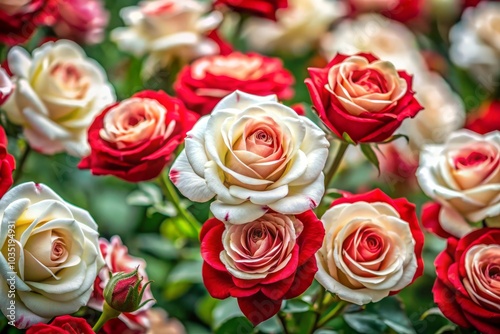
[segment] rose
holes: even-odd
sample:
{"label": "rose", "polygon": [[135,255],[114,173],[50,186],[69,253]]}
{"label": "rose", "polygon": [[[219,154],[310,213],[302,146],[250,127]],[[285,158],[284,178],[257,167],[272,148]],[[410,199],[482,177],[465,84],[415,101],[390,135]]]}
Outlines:
{"label": "rose", "polygon": [[7,148],[8,147],[7,138],[5,131],[1,126],[0,129],[0,197],[4,195],[13,183],[12,173],[15,168],[16,164],[15,158],[10,154],[8,153]]}
{"label": "rose", "polygon": [[13,0],[11,1],[3,1],[0,5],[0,43],[4,43],[8,45],[14,45],[24,43],[32,34],[39,25],[50,24],[53,18],[52,16],[53,2],[45,0]]}
{"label": "rose", "polygon": [[216,200],[211,203],[210,209],[216,218],[227,223],[240,224],[255,220],[271,210],[285,214],[298,214],[317,206],[324,192],[324,176],[322,172],[328,153],[329,144],[323,132],[313,123],[305,117],[297,115],[295,111],[278,103],[276,96],[261,97],[237,91],[221,100],[211,115],[203,116],[187,135],[184,148],[171,168],[170,178],[183,195],[196,202],[205,202],[216,196]]}
{"label": "rose", "polygon": [[113,89],[107,80],[104,70],[98,63],[86,57],[82,49],[75,43],[65,40],[60,40],[56,42],[48,42],[33,51],[32,60],[25,50],[18,47],[12,48],[8,54],[9,68],[14,75],[13,79],[16,86],[15,90],[3,107],[6,111],[9,120],[24,127],[24,133],[30,145],[36,150],[46,154],[53,154],[65,151],[70,154],[81,157],[87,154],[89,149],[86,134],[88,128],[99,111],[105,106],[113,102],[115,98]]}
{"label": "rose", "polygon": [[[104,297],[104,290],[110,279],[110,274],[122,272],[129,273],[138,268],[139,276],[143,277],[144,282],[148,282],[148,277],[145,270],[146,266],[146,262],[141,258],[131,256],[128,252],[128,248],[124,246],[119,236],[114,236],[108,241],[104,238],[99,239],[99,246],[105,262],[105,266],[100,271],[94,283],[94,289],[88,304],[89,307],[99,311],[103,311]],[[121,313],[119,319],[131,330],[143,330],[149,327],[149,321],[146,312],[154,303],[147,303],[137,311],[130,313]],[[144,300],[148,300],[153,298],[149,284],[144,291]]]}
{"label": "rose", "polygon": [[424,8],[425,0],[348,0],[351,11],[351,15],[355,15],[359,13],[370,11],[376,11],[393,20],[405,22],[418,18],[422,13]]}
{"label": "rose", "polygon": [[194,113],[186,109],[181,101],[168,95],[162,91],[142,91],[123,101],[107,107],[94,121],[89,129],[88,138],[91,148],[91,153],[81,161],[78,167],[84,169],[90,169],[94,175],[113,175],[130,182],[137,182],[156,178],[171,159],[175,150],[182,142],[187,131],[191,129],[198,116]]}
{"label": "rose", "polygon": [[249,46],[253,49],[267,53],[272,52],[291,53],[296,56],[307,54],[310,50],[315,48],[319,39],[328,29],[331,24],[345,14],[345,5],[340,1],[316,0],[290,0],[288,8],[280,9],[277,13],[277,22],[261,18],[250,18],[244,28],[243,34],[247,39]]}
{"label": "rose", "polygon": [[58,19],[53,28],[56,34],[61,38],[67,38],[79,42],[89,44],[95,44],[101,42],[104,37],[104,31],[107,24],[109,16],[102,3],[101,0],[65,0],[57,2],[57,15]]}
{"label": "rose", "polygon": [[29,328],[26,332],[26,334],[95,334],[91,326],[82,318],[73,317],[69,315],[65,315],[56,318],[49,324],[37,324]]}
{"label": "rose", "polygon": [[354,195],[344,194],[344,197],[334,201],[330,209],[326,211],[321,219],[327,232],[322,247],[317,253],[318,271],[316,278],[321,285],[331,292],[337,294],[339,298],[360,305],[378,301],[387,296],[396,293],[413,282],[423,271],[423,261],[421,255],[424,241],[424,237],[417,220],[415,206],[403,198],[392,199],[377,188],[369,193]]}
{"label": "rose", "polygon": [[276,93],[279,100],[292,98],[293,94],[292,86],[294,82],[293,75],[283,67],[282,61],[278,58],[270,58],[254,53],[244,54],[236,52],[225,56],[210,56],[197,59],[192,65],[184,67],[179,74],[174,85],[177,96],[185,103],[188,108],[202,115],[209,114],[220,100],[237,89],[247,93],[264,96]]}
{"label": "rose", "polygon": [[153,75],[158,69],[165,67],[174,60],[186,62],[199,57],[218,53],[219,49],[216,43],[207,37],[208,33],[217,27],[222,20],[222,15],[218,12],[207,13],[209,9],[208,5],[195,0],[185,0],[181,1],[171,0],[161,0],[157,1],[141,1],[138,6],[126,7],[121,9],[120,14],[127,27],[114,29],[111,33],[111,39],[117,43],[119,48],[138,57],[147,55],[142,73],[146,77]]}
{"label": "rose", "polygon": [[212,297],[222,299],[232,296],[238,298],[239,307],[245,316],[255,325],[271,317],[279,311],[283,299],[293,298],[303,293],[311,284],[317,269],[314,254],[319,248],[325,234],[320,222],[311,210],[298,215],[293,216],[270,212],[255,220],[246,224],[238,225],[225,224],[217,219],[211,219],[204,223],[200,235],[202,256],[204,260],[202,275],[205,286]]}
{"label": "rose", "polygon": [[425,228],[431,232],[442,238],[456,237],[459,238],[471,232],[474,228],[453,208],[447,205],[443,206],[437,202],[429,202],[422,206],[422,223]]}
{"label": "rose", "polygon": [[6,72],[1,66],[0,68],[0,106],[5,102],[12,92],[14,87],[12,81],[11,81],[9,76]]}
{"label": "rose", "polygon": [[500,278],[498,274],[500,270],[500,229],[492,228],[483,228],[472,232],[459,240],[452,238],[448,239],[447,248],[436,257],[435,264],[437,277],[432,290],[435,302],[444,315],[459,326],[468,328],[473,327],[482,333],[489,334],[497,333],[500,322]]}
{"label": "rose", "polygon": [[[443,145],[428,145],[424,147],[420,157],[420,165],[416,175],[423,191],[430,197],[439,202],[444,206],[450,207],[465,217],[471,224],[486,219],[486,224],[494,224],[500,213],[499,191],[500,187],[500,132],[496,131],[485,135],[480,135],[467,130],[453,132]],[[461,236],[460,232],[455,233],[451,231],[453,235]]]}
{"label": "rose", "polygon": [[14,300],[16,327],[25,328],[40,322],[47,323],[52,317],[73,313],[87,304],[91,294],[93,284],[99,270],[104,263],[99,251],[97,225],[87,211],[74,206],[64,201],[47,186],[30,182],[15,186],[0,199],[0,248],[4,250],[0,254],[0,294],[7,296],[11,285],[15,283],[15,299],[0,298],[0,308],[5,315],[9,315],[9,307]]}
{"label": "rose", "polygon": [[280,9],[288,7],[288,0],[249,0],[245,1],[237,0],[215,0],[214,6],[226,6],[234,11],[247,14],[265,18],[272,20],[276,20],[276,12]]}
{"label": "rose", "polygon": [[465,128],[473,131],[480,134],[485,134],[492,131],[500,130],[500,101],[492,101],[484,103],[479,109],[478,112],[473,114],[468,118],[466,123]]}
{"label": "rose", "polygon": [[403,71],[396,71],[395,67],[390,62],[379,60],[371,54],[360,54],[353,56],[348,56],[339,54],[324,68],[309,68],[310,77],[305,80],[315,110],[320,118],[329,129],[340,138],[343,138],[345,133],[353,142],[377,142],[387,140],[401,124],[404,119],[415,116],[422,108],[414,97],[411,88],[411,77]]}

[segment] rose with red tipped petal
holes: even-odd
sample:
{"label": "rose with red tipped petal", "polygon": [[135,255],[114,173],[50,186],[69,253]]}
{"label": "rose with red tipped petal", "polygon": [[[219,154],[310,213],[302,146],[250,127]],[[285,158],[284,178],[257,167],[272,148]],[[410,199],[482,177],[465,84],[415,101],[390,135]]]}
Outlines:
{"label": "rose with red tipped petal", "polygon": [[483,334],[496,334],[500,325],[500,228],[483,228],[474,231],[459,239],[449,238],[446,249],[436,257],[435,264],[437,277],[432,290],[435,302],[446,317],[461,327],[469,328],[473,327]]}
{"label": "rose with red tipped petal", "polygon": [[216,219],[210,219],[203,225],[200,235],[202,256],[204,261],[202,274],[205,286],[212,297],[222,299],[232,296],[237,298],[241,311],[255,325],[271,317],[279,311],[283,300],[296,297],[304,292],[312,283],[317,267],[314,255],[321,245],[324,235],[324,230],[321,223],[312,211],[307,211],[301,214],[293,216],[271,212],[252,222],[241,225],[227,225]]}
{"label": "rose with red tipped petal", "polygon": [[91,147],[91,154],[83,159],[77,166],[82,169],[90,169],[94,175],[113,175],[130,182],[136,182],[148,180],[157,177],[165,166],[170,162],[174,152],[183,141],[187,131],[191,129],[198,117],[195,113],[189,111],[179,99],[171,97],[162,91],[142,91],[125,100],[107,107],[94,121],[88,132],[88,140]]}
{"label": "rose with red tipped petal", "polygon": [[397,71],[392,63],[381,60],[370,54],[359,53],[353,56],[339,54],[333,58],[325,68],[309,68],[310,77],[305,80],[315,110],[325,125],[341,139],[346,134],[355,142],[379,142],[388,139],[406,118],[414,117],[422,108],[415,98],[412,89],[412,77],[403,71]]}
{"label": "rose with red tipped petal", "polygon": [[63,315],[55,318],[50,324],[46,324],[40,323],[33,326],[29,328],[26,332],[26,334],[95,334],[91,326],[87,323],[85,319],[81,318],[73,317],[69,315]]}
{"label": "rose with red tipped petal", "polygon": [[223,0],[216,0],[214,4],[216,8],[223,6],[227,6],[233,11],[237,12],[270,19],[276,21],[276,11],[282,8],[288,8],[288,0]]}
{"label": "rose with red tipped petal", "polygon": [[13,156],[7,152],[7,148],[8,144],[7,141],[7,137],[4,129],[0,126],[0,197],[4,195],[13,183],[13,179],[12,174],[14,169],[15,171],[16,162]]}
{"label": "rose with red tipped petal", "polygon": [[480,134],[485,134],[496,130],[500,130],[500,101],[493,101],[484,104],[479,110],[476,114],[472,114],[467,120],[466,123],[465,128],[473,131]]}
{"label": "rose with red tipped petal", "polygon": [[290,99],[293,95],[292,87],[294,79],[290,72],[285,69],[282,62],[279,58],[266,57],[256,53],[244,54],[237,52],[226,55],[219,55],[203,57],[195,61],[189,66],[184,67],[177,78],[174,87],[176,94],[186,105],[190,109],[202,115],[209,114],[221,99],[236,90],[251,94],[263,96],[275,94],[281,100]]}
{"label": "rose with red tipped petal", "polygon": [[471,232],[474,228],[467,223],[466,221],[458,212],[448,205],[443,206],[443,205],[437,202],[429,202],[423,205],[422,210],[421,218],[423,226],[429,231],[442,238],[459,237]]}

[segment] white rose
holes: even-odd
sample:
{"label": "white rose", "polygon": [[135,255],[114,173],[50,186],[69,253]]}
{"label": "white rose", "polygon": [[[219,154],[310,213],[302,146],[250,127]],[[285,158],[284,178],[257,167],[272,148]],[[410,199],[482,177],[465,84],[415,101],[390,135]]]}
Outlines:
{"label": "white rose", "polygon": [[303,54],[309,51],[335,20],[343,16],[346,12],[344,4],[339,1],[317,0],[290,0],[287,8],[277,10],[277,22],[260,18],[251,18],[245,27],[244,35],[248,40],[249,45],[254,49],[264,52],[272,52],[276,51],[287,52],[297,55]]}
{"label": "white rose", "polygon": [[263,96],[252,95],[236,91],[220,101],[211,114],[201,118],[187,135],[185,142],[185,148],[174,163],[170,172],[170,178],[184,196],[194,201],[201,202],[207,201],[216,196],[216,200],[211,204],[211,210],[216,218],[227,223],[240,224],[255,220],[270,210],[285,214],[298,214],[315,207],[319,204],[324,192],[324,176],[322,172],[328,153],[329,144],[322,130],[307,118],[299,115],[290,108],[278,103],[275,95]]}
{"label": "white rose", "polygon": [[[423,191],[430,197],[438,201],[445,207],[451,207],[466,218],[471,223],[481,221],[486,218],[489,225],[494,224],[500,214],[500,132],[496,131],[485,135],[481,135],[467,130],[461,130],[451,134],[446,142],[442,145],[429,145],[424,147],[420,157],[420,165],[416,175]],[[442,224],[445,220],[456,221],[456,219],[441,219]]]}
{"label": "white rose", "polygon": [[147,77],[151,76],[159,69],[166,66],[175,59],[182,61],[188,61],[202,56],[215,54],[219,52],[217,44],[206,36],[208,32],[216,28],[222,20],[222,14],[216,11],[208,13],[209,5],[193,0],[160,0],[156,1],[141,1],[138,6],[125,7],[119,13],[127,27],[116,28],[111,33],[111,39],[115,41],[120,49],[133,54],[138,57],[148,55],[143,70],[143,75]]}
{"label": "white rose", "polygon": [[98,63],[91,59],[87,58],[83,50],[76,43],[66,40],[60,40],[56,42],[49,42],[34,50],[32,59],[25,50],[19,47],[12,48],[8,55],[9,66],[14,76],[15,90],[3,107],[6,111],[9,120],[24,127],[24,133],[30,145],[35,149],[46,154],[53,154],[65,151],[69,154],[80,157],[88,155],[90,149],[87,140],[87,130],[97,114],[106,106],[115,101],[114,90],[107,80],[104,70]]}
{"label": "white rose", "polygon": [[500,2],[482,2],[476,7],[471,7],[464,11],[461,21],[454,26],[450,31],[450,56],[452,61],[459,66],[468,69],[474,76],[476,80],[487,88],[492,89],[498,84],[497,77],[500,73],[500,23]]}
{"label": "white rose", "polygon": [[[53,317],[74,313],[87,304],[90,297],[95,279],[104,262],[99,250],[97,226],[89,213],[66,202],[45,185],[30,182],[15,186],[0,199],[0,247],[2,251],[0,255],[0,308],[6,316],[10,314],[8,308],[14,300],[16,328],[25,328],[40,322],[47,322]],[[15,284],[15,297],[11,299],[8,295]]]}

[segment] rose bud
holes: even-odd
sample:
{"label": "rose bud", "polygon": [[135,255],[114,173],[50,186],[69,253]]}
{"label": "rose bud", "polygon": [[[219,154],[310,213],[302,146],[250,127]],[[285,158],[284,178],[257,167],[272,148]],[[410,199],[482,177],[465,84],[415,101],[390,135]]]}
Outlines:
{"label": "rose bud", "polygon": [[138,272],[139,266],[132,272],[128,273],[122,272],[114,274],[110,279],[104,290],[104,298],[107,305],[117,311],[124,312],[134,312],[153,299],[147,300],[141,303],[141,302],[145,289],[152,281],[147,282],[146,284],[142,285],[143,277],[139,276]]}

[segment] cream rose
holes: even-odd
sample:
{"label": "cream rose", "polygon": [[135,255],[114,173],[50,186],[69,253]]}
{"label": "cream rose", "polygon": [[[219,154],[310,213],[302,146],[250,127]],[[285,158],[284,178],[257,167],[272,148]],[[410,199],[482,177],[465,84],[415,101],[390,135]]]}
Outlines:
{"label": "cream rose", "polygon": [[[25,328],[40,322],[47,322],[53,317],[76,312],[81,307],[86,305],[90,297],[95,279],[104,262],[99,250],[97,226],[89,213],[64,201],[47,186],[30,182],[18,185],[5,194],[0,201],[1,224],[0,229],[0,294],[4,297],[0,298],[0,308],[6,316],[10,314],[8,308],[15,300],[15,322],[17,328]],[[16,290],[14,299],[6,298],[13,284]]]}
{"label": "cream rose", "polygon": [[194,0],[160,0],[156,1],[140,1],[139,6],[125,7],[119,12],[127,27],[117,28],[111,32],[111,39],[115,41],[120,49],[139,57],[144,55],[148,55],[143,70],[143,75],[147,77],[151,76],[159,69],[166,66],[175,59],[186,62],[199,57],[218,53],[219,49],[216,43],[206,37],[207,33],[217,27],[223,19],[221,13],[215,11],[208,13],[209,6]]}
{"label": "cream rose", "polygon": [[289,0],[289,4],[287,8],[277,10],[277,21],[270,20],[259,18],[251,18],[246,25],[243,33],[251,47],[262,52],[273,52],[277,51],[288,52],[298,55],[308,52],[318,41],[332,23],[346,13],[345,5],[340,1],[316,0]]}
{"label": "cream rose", "polygon": [[466,218],[471,224],[484,220],[490,225],[495,224],[500,214],[500,132],[496,131],[485,135],[481,135],[467,130],[453,132],[443,145],[429,145],[424,147],[420,157],[420,165],[416,175],[423,191],[430,197],[438,201],[445,207],[451,207]]}
{"label": "cream rose", "polygon": [[360,305],[378,301],[392,293],[396,292],[407,286],[422,273],[423,265],[421,257],[421,252],[423,245],[423,235],[419,228],[415,212],[415,207],[404,199],[393,200],[379,190],[375,190],[369,193],[351,196],[347,196],[333,203],[332,207],[326,211],[321,219],[324,225],[326,234],[322,247],[316,255],[319,267],[316,277],[319,283],[329,291],[338,295],[342,299]]}
{"label": "cream rose", "polygon": [[327,157],[329,144],[323,132],[315,124],[305,117],[297,115],[295,111],[277,102],[276,95],[258,96],[237,91],[222,99],[211,114],[201,118],[188,134],[185,143],[185,149],[176,160],[170,172],[171,179],[183,195],[194,201],[201,202],[207,201],[216,196],[216,200],[211,204],[211,210],[216,218],[227,223],[240,224],[255,220],[271,210],[285,214],[298,214],[315,207],[319,204],[324,192],[323,175],[322,171]]}
{"label": "cream rose", "polygon": [[46,154],[53,154],[65,151],[73,156],[83,157],[89,153],[89,146],[87,142],[87,130],[95,117],[103,108],[115,100],[114,90],[107,80],[104,70],[98,63],[88,58],[80,47],[73,42],[66,40],[60,40],[56,42],[49,42],[34,50],[32,59],[25,50],[19,47],[12,48],[8,56],[9,66],[14,76],[15,90],[3,107],[6,111],[9,120],[24,127],[24,133],[30,145],[35,149]]}

